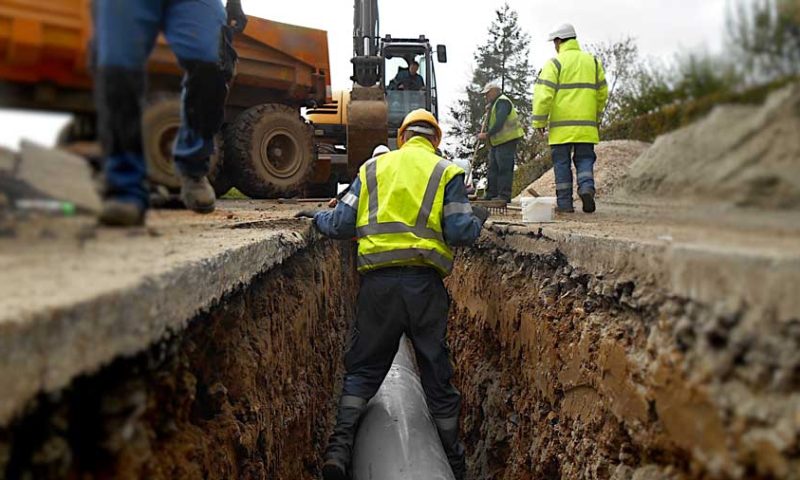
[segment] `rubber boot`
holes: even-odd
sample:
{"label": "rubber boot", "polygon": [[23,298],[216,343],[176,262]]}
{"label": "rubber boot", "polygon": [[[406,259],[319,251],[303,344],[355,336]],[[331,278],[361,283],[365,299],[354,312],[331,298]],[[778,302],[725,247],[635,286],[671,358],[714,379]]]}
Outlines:
{"label": "rubber boot", "polygon": [[128,202],[112,199],[106,199],[103,203],[101,212],[98,219],[100,224],[113,227],[127,227],[140,226],[144,224],[145,211],[138,205],[132,202]]}
{"label": "rubber boot", "polygon": [[205,176],[198,178],[182,175],[181,176],[182,185],[181,190],[181,198],[186,208],[198,213],[204,214],[213,212],[215,208],[215,193],[213,188],[208,180]]}
{"label": "rubber boot", "polygon": [[454,417],[449,419],[435,419],[436,426],[445,452],[454,475],[455,480],[465,480],[466,476],[465,449],[459,439],[458,417]]}
{"label": "rubber boot", "polygon": [[336,424],[329,440],[324,457],[323,474],[323,480],[348,480],[354,442],[360,418],[366,406],[366,400],[362,398],[353,396],[342,396],[339,406]]}

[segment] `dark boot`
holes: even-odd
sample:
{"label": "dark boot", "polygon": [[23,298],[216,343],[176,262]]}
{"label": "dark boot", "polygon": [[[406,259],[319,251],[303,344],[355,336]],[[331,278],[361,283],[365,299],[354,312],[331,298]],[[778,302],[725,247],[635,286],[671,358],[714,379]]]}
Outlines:
{"label": "dark boot", "polygon": [[587,190],[578,193],[580,198],[581,198],[583,211],[586,213],[591,213],[595,212],[596,208],[595,199],[594,201],[595,192],[592,190]]}
{"label": "dark boot", "polygon": [[210,213],[214,211],[215,207],[215,193],[213,188],[205,176],[198,178],[182,175],[181,176],[182,185],[181,190],[181,199],[186,207],[188,209],[198,213]]}
{"label": "dark boot", "polygon": [[458,416],[450,419],[435,419],[436,426],[445,452],[454,475],[455,480],[465,480],[466,476],[465,449],[459,439]]}
{"label": "dark boot", "polygon": [[99,221],[101,225],[116,227],[130,227],[144,225],[145,210],[135,203],[111,199],[106,199],[103,203],[102,209],[99,216]]}
{"label": "dark boot", "polygon": [[366,406],[366,400],[355,396],[342,396],[339,406],[336,424],[329,440],[324,457],[323,474],[323,480],[348,480],[354,440],[360,418]]}

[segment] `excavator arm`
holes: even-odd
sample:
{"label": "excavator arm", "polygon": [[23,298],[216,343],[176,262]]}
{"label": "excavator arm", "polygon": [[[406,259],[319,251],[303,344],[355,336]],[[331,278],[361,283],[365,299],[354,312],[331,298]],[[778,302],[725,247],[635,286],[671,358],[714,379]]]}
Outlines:
{"label": "excavator arm", "polygon": [[384,60],[382,56],[379,29],[379,17],[377,0],[355,0],[354,11],[354,31],[353,35],[354,47],[352,62],[353,66],[353,88],[348,106],[347,144],[349,172],[353,177],[361,164],[369,158],[374,147],[381,144],[388,145],[388,109],[385,97],[383,82],[383,71]]}

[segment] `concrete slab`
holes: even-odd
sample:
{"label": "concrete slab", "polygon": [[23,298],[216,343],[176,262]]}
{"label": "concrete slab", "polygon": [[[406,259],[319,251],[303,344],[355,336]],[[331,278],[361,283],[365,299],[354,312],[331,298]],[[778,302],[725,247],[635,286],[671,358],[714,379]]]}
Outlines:
{"label": "concrete slab", "polygon": [[290,257],[305,246],[310,234],[310,221],[286,220],[293,208],[245,202],[222,207],[214,214],[201,216],[182,211],[155,212],[148,217],[148,228],[128,230],[97,229],[92,218],[61,219],[19,224],[16,239],[0,239],[0,338],[0,425],[5,424],[38,393],[58,391],[78,375],[91,373],[118,357],[136,354],[171,332],[181,330],[189,319],[212,306],[228,293]]}
{"label": "concrete slab", "polygon": [[16,176],[23,180],[36,189],[56,199],[72,202],[78,207],[90,212],[97,212],[100,208],[100,198],[92,178],[92,171],[87,161],[80,157],[61,150],[45,148],[24,140],[21,145]]}

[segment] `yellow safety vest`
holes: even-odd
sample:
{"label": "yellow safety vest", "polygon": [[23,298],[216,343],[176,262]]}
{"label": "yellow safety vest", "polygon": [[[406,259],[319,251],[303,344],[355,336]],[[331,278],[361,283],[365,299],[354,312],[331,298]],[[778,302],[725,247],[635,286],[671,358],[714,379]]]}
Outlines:
{"label": "yellow safety vest", "polygon": [[489,130],[493,129],[496,123],[496,113],[497,105],[500,100],[505,100],[509,102],[511,106],[511,110],[507,117],[503,126],[499,132],[489,138],[491,146],[497,146],[522,137],[524,136],[524,131],[519,123],[518,112],[509,98],[503,94],[498,97],[493,104],[489,121]]}
{"label": "yellow safety vest", "polygon": [[549,143],[553,145],[571,143],[590,143],[597,144],[599,140],[598,125],[608,97],[608,90],[603,67],[595,57],[582,51],[577,41],[573,39],[562,43],[557,57],[546,63],[536,82],[533,100],[533,128],[549,127]]}
{"label": "yellow safety vest", "polygon": [[427,139],[418,136],[412,138],[399,149],[367,161],[359,170],[360,186],[356,225],[358,241],[358,271],[363,273],[386,267],[405,266],[419,266],[435,268],[442,276],[447,276],[452,270],[454,254],[444,240],[442,226],[445,185],[464,171],[456,165],[437,156],[434,147]]}

